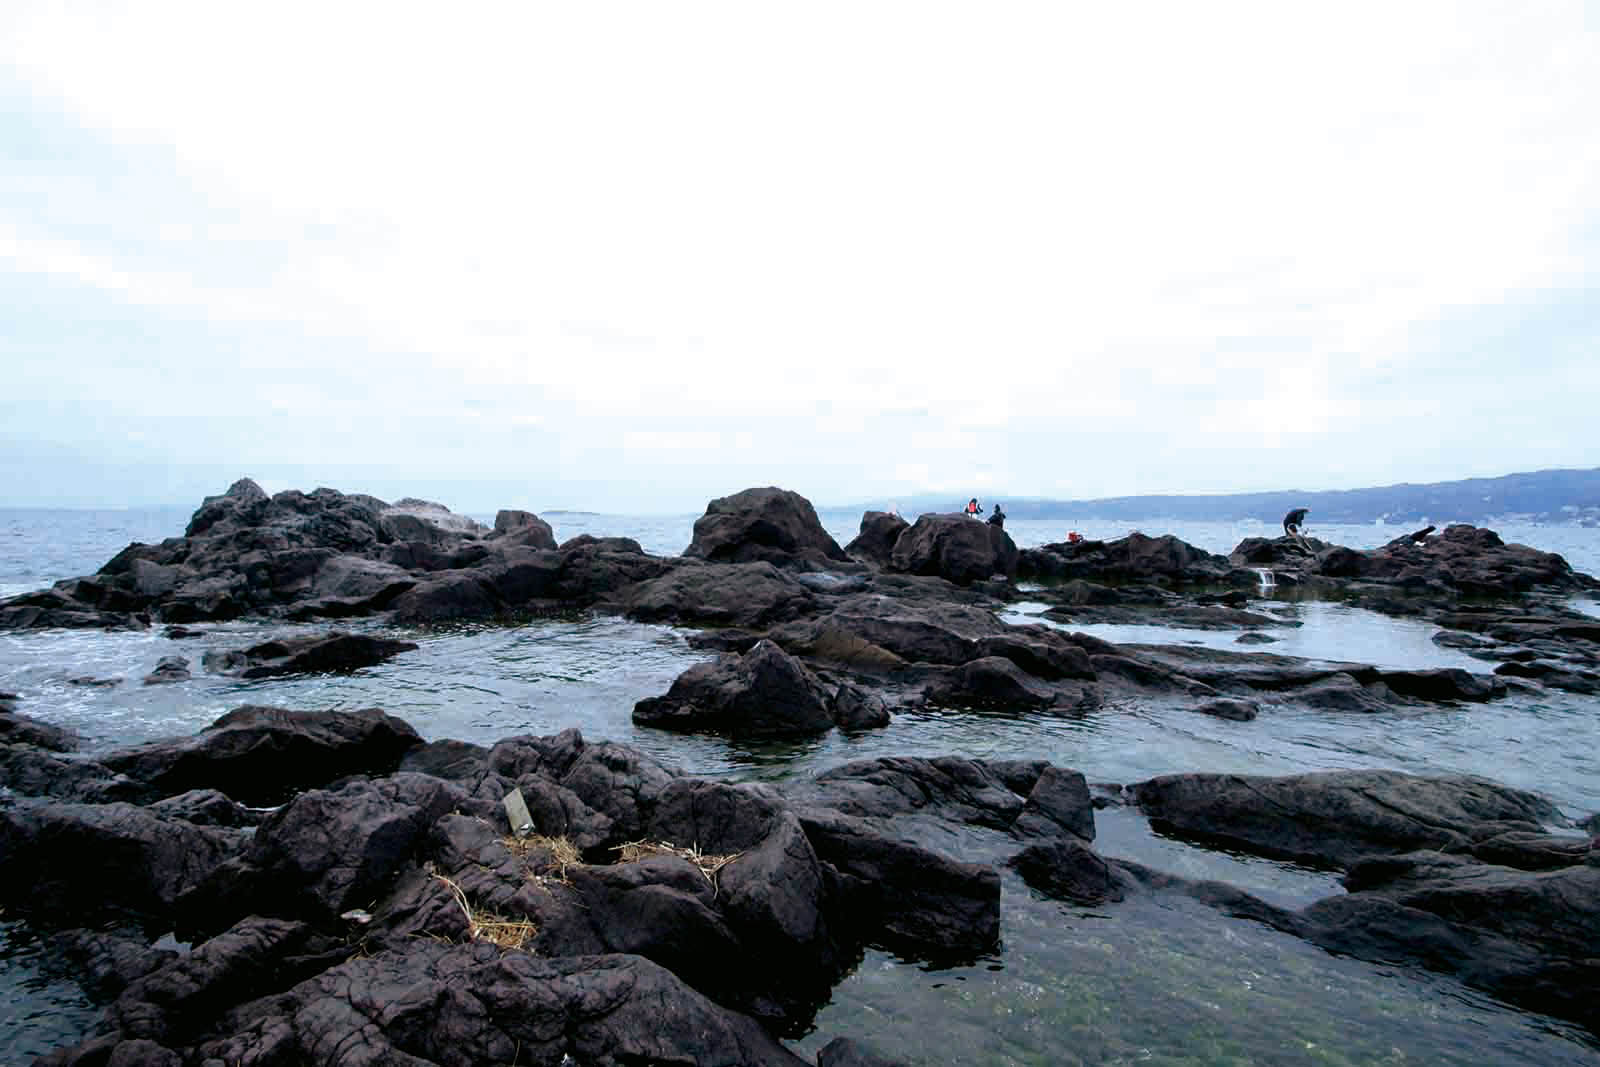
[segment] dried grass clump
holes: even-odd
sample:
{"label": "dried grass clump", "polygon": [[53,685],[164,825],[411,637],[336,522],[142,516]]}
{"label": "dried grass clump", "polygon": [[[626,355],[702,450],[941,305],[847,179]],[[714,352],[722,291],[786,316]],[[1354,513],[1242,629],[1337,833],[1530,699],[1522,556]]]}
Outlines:
{"label": "dried grass clump", "polygon": [[[501,840],[514,857],[526,862],[529,856],[539,850],[547,851],[553,859],[555,874],[552,880],[565,882],[568,868],[581,865],[583,861],[576,845],[565,836],[553,837],[532,834],[525,837],[507,836]],[[548,879],[530,870],[529,879],[542,883]]]}
{"label": "dried grass clump", "polygon": [[435,873],[435,877],[448,886],[467,919],[469,939],[487,941],[505,949],[525,950],[527,944],[537,933],[537,928],[531,921],[510,919],[489,912],[474,912],[464,892],[458,884],[446,876]]}
{"label": "dried grass clump", "polygon": [[714,855],[701,852],[697,844],[687,847],[677,846],[664,842],[652,842],[640,840],[616,846],[612,849],[620,853],[619,862],[628,863],[654,856],[667,855],[685,860],[696,866],[709,881],[715,884],[715,875],[720,869],[739,857],[742,853]]}

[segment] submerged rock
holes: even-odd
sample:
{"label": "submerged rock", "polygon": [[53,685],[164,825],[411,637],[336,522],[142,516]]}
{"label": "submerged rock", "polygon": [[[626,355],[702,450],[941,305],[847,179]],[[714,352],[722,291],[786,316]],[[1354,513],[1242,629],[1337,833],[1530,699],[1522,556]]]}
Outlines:
{"label": "submerged rock", "polygon": [[1166,775],[1129,787],[1136,804],[1164,831],[1268,855],[1345,868],[1365,855],[1463,847],[1511,830],[1539,831],[1544,821],[1560,819],[1559,812],[1543,798],[1480,778],[1465,776],[1423,777],[1391,771],[1331,771],[1281,777],[1199,774]]}
{"label": "submerged rock", "polygon": [[259,678],[299,673],[346,672],[377,664],[403,652],[417,650],[417,643],[342,632],[279,639],[262,643],[240,651],[207,652],[203,659],[204,666],[210,671],[242,678]]}
{"label": "submerged rock", "polygon": [[192,676],[189,667],[190,661],[184,656],[171,655],[163,657],[159,660],[156,666],[143,680],[144,685],[166,684],[188,680]]}

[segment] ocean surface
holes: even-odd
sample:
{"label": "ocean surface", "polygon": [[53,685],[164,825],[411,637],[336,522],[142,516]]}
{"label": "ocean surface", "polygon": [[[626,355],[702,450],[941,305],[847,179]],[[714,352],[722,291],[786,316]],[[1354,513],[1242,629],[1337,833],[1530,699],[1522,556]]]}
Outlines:
{"label": "ocean surface", "polygon": [[[1367,715],[1271,706],[1248,724],[1215,719],[1157,699],[1125,701],[1079,716],[937,710],[901,713],[882,731],[785,743],[745,743],[636,728],[630,710],[702,658],[679,629],[581,613],[517,625],[472,625],[416,632],[365,621],[355,627],[417,640],[421,649],[354,674],[239,682],[198,671],[205,649],[245,647],[273,635],[328,627],[246,623],[209,626],[201,639],[168,640],[158,627],[144,633],[49,631],[0,634],[0,691],[20,694],[19,711],[84,733],[90,751],[194,731],[245,702],[308,709],[380,707],[409,721],[425,736],[489,743],[506,736],[579,727],[587,738],[626,741],[687,772],[734,781],[803,779],[850,759],[902,754],[1045,759],[1083,771],[1092,782],[1130,782],[1180,770],[1280,774],[1331,768],[1393,768],[1422,773],[1474,773],[1545,794],[1573,818],[1600,811],[1600,698],[1550,692],[1464,707],[1433,707]],[[1334,957],[1295,939],[1179,898],[1152,895],[1096,909],[1044,900],[1003,869],[1002,948],[991,957],[938,968],[870,949],[792,1048],[808,1057],[833,1036],[854,1036],[909,1064],[1136,1064],[1600,1063],[1600,1043],[1577,1027],[1514,1009],[1436,974]],[[188,512],[0,510],[0,597],[92,572],[128,543],[181,535]],[[0,1046],[13,1063],[86,1036],[98,1012],[53,961],[46,932],[0,915]],[[1330,602],[1290,599],[1270,607],[1301,623],[1265,651],[1404,667],[1456,666],[1487,673],[1489,665],[1432,643],[1435,628]],[[1154,834],[1135,811],[1097,812],[1098,849],[1186,876],[1227,880],[1278,904],[1297,906],[1343,890],[1328,872],[1189,846]],[[630,536],[654,554],[678,554],[689,544],[694,516],[547,515],[559,541],[583,533]],[[1577,569],[1600,574],[1600,529],[1496,525],[1503,538],[1564,555]],[[994,832],[932,824],[910,826],[922,842],[969,861],[995,862],[1016,851],[1015,841]],[[1191,523],[1152,518],[1136,527],[1225,554],[1246,536],[1274,536],[1277,523]],[[1125,523],[1011,520],[1006,528],[1022,547],[1063,540],[1072,528],[1091,538],[1117,538],[1136,528]],[[1187,643],[1234,648],[1237,634],[1138,626],[1075,626],[1116,642]],[[1398,527],[1312,525],[1309,535],[1361,549],[1406,533]],[[139,684],[163,655],[193,660],[196,677],[174,685]],[[822,522],[842,545],[854,536],[861,514],[821,511]],[[1007,617],[1028,622],[1044,605],[1022,602]],[[1600,617],[1600,604],[1582,599],[1575,606]]]}

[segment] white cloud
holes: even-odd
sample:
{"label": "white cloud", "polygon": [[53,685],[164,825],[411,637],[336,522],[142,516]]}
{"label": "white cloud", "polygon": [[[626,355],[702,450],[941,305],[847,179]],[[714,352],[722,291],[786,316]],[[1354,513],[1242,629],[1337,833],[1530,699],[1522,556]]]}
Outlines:
{"label": "white cloud", "polygon": [[[715,420],[815,418],[814,435],[855,454],[896,440],[882,413],[920,408],[897,441],[938,453],[873,465],[925,483],[964,452],[999,452],[1006,428],[1033,417],[1124,434],[1155,422],[1188,439],[1295,452],[1298,438],[1375,421],[1374,381],[1413,381],[1438,359],[1418,344],[1436,322],[1592,282],[1600,144],[1600,51],[1581,3],[1508,8],[1481,4],[1144,6],[1021,4],[984,12],[943,4],[815,5],[790,13],[733,4],[555,9],[508,4],[455,12],[401,5],[63,5],[13,4],[0,19],[0,54],[48,118],[59,108],[117,156],[156,153],[166,169],[117,197],[94,192],[94,173],[65,174],[81,224],[70,232],[22,215],[23,186],[0,185],[0,255],[18,274],[46,275],[245,336],[262,323],[303,338],[294,352],[246,340],[227,369],[199,350],[169,356],[259,385],[262,400],[337,406],[324,374],[399,416],[470,411],[559,428],[567,452],[599,465],[665,449],[725,462],[801,469],[767,434],[735,440]],[[1110,491],[1155,477],[1138,441],[1104,455]],[[1015,456],[992,470],[956,468],[958,478],[1027,478],[1017,491],[1044,491],[1056,476]],[[584,427],[651,415],[687,420],[606,440]],[[1372,482],[1394,458],[1374,448],[1349,476]],[[161,401],[132,388],[122,400],[134,412]],[[140,198],[163,179],[168,195],[158,204]]]}

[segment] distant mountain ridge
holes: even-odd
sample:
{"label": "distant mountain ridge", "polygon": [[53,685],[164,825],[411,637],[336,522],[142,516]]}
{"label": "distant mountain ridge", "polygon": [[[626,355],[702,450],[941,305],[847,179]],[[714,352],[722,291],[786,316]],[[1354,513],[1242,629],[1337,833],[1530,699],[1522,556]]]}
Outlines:
{"label": "distant mountain ridge", "polygon": [[[1600,468],[1548,470],[1426,484],[1403,483],[1381,487],[1332,491],[1283,490],[1242,494],[1129,496],[1086,500],[1057,500],[989,494],[979,498],[987,511],[997,499],[1010,518],[1138,520],[1165,518],[1194,521],[1236,521],[1253,518],[1276,524],[1290,508],[1306,507],[1315,523],[1369,523],[1380,519],[1391,525],[1508,522],[1600,526]],[[943,495],[919,494],[896,501],[899,512],[910,517],[927,512],[960,511],[966,500]]]}

